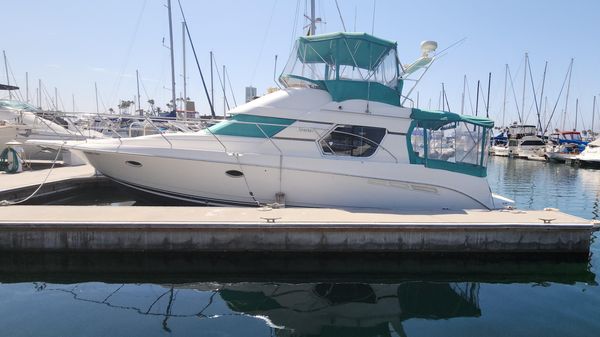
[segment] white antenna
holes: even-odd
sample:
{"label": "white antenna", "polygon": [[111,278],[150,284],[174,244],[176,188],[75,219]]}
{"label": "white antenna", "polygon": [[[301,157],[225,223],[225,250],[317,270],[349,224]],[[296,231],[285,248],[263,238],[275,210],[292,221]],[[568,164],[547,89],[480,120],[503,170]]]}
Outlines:
{"label": "white antenna", "polygon": [[375,18],[376,2],[376,0],[373,0],[373,6],[372,23],[372,29],[371,34],[374,35]]}

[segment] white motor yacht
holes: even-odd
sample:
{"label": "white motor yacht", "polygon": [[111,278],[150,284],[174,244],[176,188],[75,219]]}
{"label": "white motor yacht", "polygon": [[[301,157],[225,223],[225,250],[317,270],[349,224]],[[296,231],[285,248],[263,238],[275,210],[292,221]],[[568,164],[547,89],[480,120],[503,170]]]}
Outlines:
{"label": "white motor yacht", "polygon": [[69,130],[55,121],[54,117],[44,118],[43,113],[33,106],[27,103],[13,100],[8,100],[2,99],[0,102],[0,119],[16,127],[16,135],[13,139],[23,144],[26,159],[33,159],[52,160],[56,158],[56,150],[50,147],[43,147],[37,144],[25,143],[29,140],[80,140],[88,138],[103,137],[100,133],[90,130],[79,132]]}
{"label": "white motor yacht", "polygon": [[576,158],[582,166],[586,166],[591,167],[600,168],[600,138],[587,144],[585,150],[580,153]]}
{"label": "white motor yacht", "polygon": [[[428,111],[405,107],[401,103],[404,80],[408,74],[398,63],[396,43],[362,33],[334,33],[322,35],[299,37],[280,80],[284,88],[231,110],[229,119],[197,132],[162,134],[134,138],[91,140],[66,145],[81,152],[98,171],[118,182],[134,188],[164,196],[206,204],[253,205],[282,202],[289,206],[374,208],[400,210],[491,209],[504,207],[509,200],[492,194],[486,179],[488,148],[493,120],[439,111]],[[432,61],[426,49],[418,62],[422,64]]]}
{"label": "white motor yacht", "polygon": [[561,131],[550,135],[549,139],[550,141],[547,147],[545,157],[546,155],[547,160],[555,162],[563,163],[567,161],[575,160],[581,151],[586,148],[587,142],[582,141],[581,133],[576,131]]}
{"label": "white motor yacht", "polygon": [[532,160],[546,160],[545,157],[546,145],[542,138],[536,135],[537,131],[536,126],[530,125],[520,125],[514,124],[509,127],[509,133],[508,148],[509,156],[514,157]]}

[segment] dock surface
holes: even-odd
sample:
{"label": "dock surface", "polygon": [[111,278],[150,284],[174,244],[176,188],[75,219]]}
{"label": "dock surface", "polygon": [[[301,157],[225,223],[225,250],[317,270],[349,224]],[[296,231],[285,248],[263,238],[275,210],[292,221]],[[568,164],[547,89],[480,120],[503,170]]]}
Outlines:
{"label": "dock surface", "polygon": [[479,210],[435,213],[427,212],[384,212],[380,210],[292,208],[273,209],[269,208],[206,207],[66,206],[0,206],[0,249],[5,250],[146,251],[167,251],[242,252],[246,251],[313,252],[502,252],[506,253],[527,252],[565,252],[584,253],[589,251],[591,234],[595,227],[590,221],[556,211],[522,211],[518,210],[486,211]]}
{"label": "dock surface", "polygon": [[93,177],[95,174],[95,169],[90,165],[82,165],[80,166],[56,167],[53,169],[46,169],[30,171],[26,171],[15,174],[8,174],[4,172],[0,172],[0,192],[4,191],[36,186],[42,183],[46,178],[48,176],[46,183],[60,182],[71,179]]}
{"label": "dock surface", "polygon": [[105,177],[96,175],[95,169],[90,165],[81,165],[75,166],[57,167],[38,170],[30,170],[12,174],[0,172],[0,200],[18,201],[28,197],[43,183],[43,185],[35,194],[36,198],[50,196],[56,193],[71,191],[80,188],[86,183],[105,180]]}

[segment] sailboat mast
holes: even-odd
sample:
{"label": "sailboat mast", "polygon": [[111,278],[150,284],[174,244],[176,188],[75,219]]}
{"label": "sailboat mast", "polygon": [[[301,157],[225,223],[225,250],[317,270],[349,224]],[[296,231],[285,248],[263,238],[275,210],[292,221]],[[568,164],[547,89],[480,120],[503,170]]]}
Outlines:
{"label": "sailboat mast", "polygon": [[594,123],[595,119],[596,103],[596,95],[594,95],[593,103],[592,116],[591,134],[592,138],[594,135]]}
{"label": "sailboat mast", "polygon": [[143,116],[143,111],[141,107],[140,99],[140,95],[139,78],[139,73],[137,69],[136,68],[136,73],[137,91],[137,101],[138,111],[140,116]]}
{"label": "sailboat mast", "polygon": [[466,81],[466,75],[465,73],[463,80],[463,89],[461,97],[461,114],[464,114],[464,105],[465,99]]}
{"label": "sailboat mast", "polygon": [[478,79],[477,86],[477,90],[476,101],[475,116],[478,116],[478,110],[479,98],[480,86],[480,82]]}
{"label": "sailboat mast", "polygon": [[186,38],[185,34],[186,30],[186,25],[185,21],[183,22],[182,23],[182,51],[183,73],[183,110],[187,109],[186,108],[185,105],[187,101],[187,90],[186,59]]}
{"label": "sailboat mast", "polygon": [[38,107],[41,111],[42,107],[42,84],[41,79],[38,79]]}
{"label": "sailboat mast", "polygon": [[29,87],[28,72],[25,73],[26,81],[26,102],[29,103]]}
{"label": "sailboat mast", "polygon": [[503,101],[502,120],[502,125],[504,128],[505,124],[505,120],[506,104],[506,98],[507,86],[508,68],[508,64],[505,64],[505,72],[504,91]]}
{"label": "sailboat mast", "polygon": [[542,85],[540,95],[540,107],[538,110],[538,122],[541,133],[542,131],[545,135],[545,130],[541,129],[543,128],[540,113],[541,115],[541,106],[544,92],[545,86],[545,82],[546,78],[548,61],[546,61],[545,64],[543,76]]}
{"label": "sailboat mast", "polygon": [[211,102],[213,102],[212,104],[214,104],[214,84],[213,63],[213,53],[214,52],[210,51],[210,82],[211,98]]}
{"label": "sailboat mast", "polygon": [[565,106],[563,116],[562,129],[565,130],[566,118],[567,109],[570,90],[571,79],[573,64],[574,59],[572,58],[570,63],[569,70],[569,74],[567,88],[566,96],[565,101]]}
{"label": "sailboat mast", "polygon": [[491,78],[492,74],[491,72],[489,73],[488,82],[487,94],[486,111],[486,118],[489,118],[489,110],[490,98],[490,94]]}
{"label": "sailboat mast", "polygon": [[521,111],[525,117],[525,101],[526,85],[527,73],[528,57],[528,53],[525,53],[524,73],[523,87],[522,98],[522,104]]}
{"label": "sailboat mast", "polygon": [[577,126],[578,112],[578,98],[576,100],[576,104],[575,119],[574,130],[572,131],[576,131],[577,130]]}
{"label": "sailboat mast", "polygon": [[[3,54],[4,62],[6,77],[7,85],[10,85],[9,73],[8,69],[6,53],[3,49]],[[12,91],[10,90],[8,90],[9,94],[9,99],[12,99]]]}
{"label": "sailboat mast", "polygon": [[310,30],[309,35],[315,35],[316,31],[316,27],[315,8],[315,0],[311,0],[311,7]]}
{"label": "sailboat mast", "polygon": [[226,67],[227,66],[223,65],[223,116],[226,117],[226,111],[227,111],[226,107],[227,103],[226,92]]}
{"label": "sailboat mast", "polygon": [[176,110],[176,98],[175,75],[175,70],[173,42],[173,32],[172,21],[171,4],[171,0],[167,0],[168,7],[168,15],[169,29],[170,51],[171,73],[171,77],[172,107],[172,111],[175,112]]}
{"label": "sailboat mast", "polygon": [[98,95],[97,83],[95,82],[94,82],[95,92],[96,108],[96,112],[99,113]]}

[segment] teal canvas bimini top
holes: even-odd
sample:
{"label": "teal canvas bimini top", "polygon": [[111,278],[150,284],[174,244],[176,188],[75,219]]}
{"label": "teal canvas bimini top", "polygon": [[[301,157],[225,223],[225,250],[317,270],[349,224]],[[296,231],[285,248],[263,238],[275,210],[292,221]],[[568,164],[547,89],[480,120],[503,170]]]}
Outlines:
{"label": "teal canvas bimini top", "polygon": [[495,122],[487,118],[467,115],[463,115],[455,113],[443,111],[429,111],[412,108],[411,118],[418,122],[419,126],[431,129],[437,129],[450,122],[464,122],[488,128],[492,128]]}
{"label": "teal canvas bimini top", "polygon": [[356,33],[338,32],[328,34],[300,37],[298,40],[298,58],[304,63],[324,63],[340,65],[356,66],[360,68],[371,70],[376,69],[382,61],[387,55],[390,50],[396,50],[397,43],[378,38],[365,33]]}

